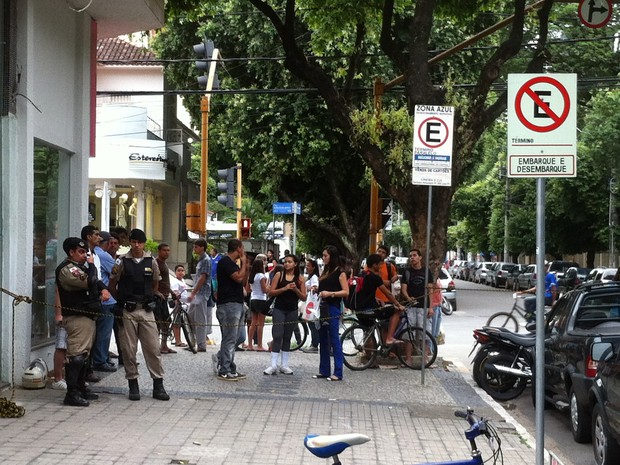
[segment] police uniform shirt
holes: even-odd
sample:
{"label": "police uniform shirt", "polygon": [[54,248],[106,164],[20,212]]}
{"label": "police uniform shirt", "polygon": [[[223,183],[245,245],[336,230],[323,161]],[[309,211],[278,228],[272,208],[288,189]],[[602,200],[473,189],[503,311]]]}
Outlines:
{"label": "police uniform shirt", "polygon": [[136,263],[140,263],[144,258],[149,257],[154,258],[151,260],[152,264],[153,280],[156,281],[160,281],[161,277],[157,261],[150,253],[145,251],[143,256],[138,258],[133,256],[130,249],[126,254],[116,259],[112,272],[110,279],[120,280],[123,274],[123,258],[128,258],[133,259]]}
{"label": "police uniform shirt", "polygon": [[60,270],[59,275],[58,284],[67,291],[88,290],[88,274],[83,267],[72,261],[70,261]]}

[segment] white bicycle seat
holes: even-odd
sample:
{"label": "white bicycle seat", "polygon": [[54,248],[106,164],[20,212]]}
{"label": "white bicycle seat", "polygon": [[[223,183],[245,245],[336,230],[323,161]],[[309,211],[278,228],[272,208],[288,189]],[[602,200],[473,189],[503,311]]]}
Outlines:
{"label": "white bicycle seat", "polygon": [[371,441],[369,437],[365,435],[356,433],[348,433],[350,434],[328,435],[321,435],[309,434],[304,439],[304,444],[307,449],[316,456],[322,458],[329,458],[340,453],[350,446],[362,444]]}

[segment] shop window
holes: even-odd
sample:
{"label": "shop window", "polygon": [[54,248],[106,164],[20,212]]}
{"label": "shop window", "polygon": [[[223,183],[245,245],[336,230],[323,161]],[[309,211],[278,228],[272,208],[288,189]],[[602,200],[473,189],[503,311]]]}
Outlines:
{"label": "shop window", "polygon": [[58,150],[44,145],[36,144],[34,152],[33,223],[34,227],[33,244],[33,267],[32,294],[33,298],[32,315],[31,342],[33,346],[44,344],[52,340],[55,335],[54,300],[55,296],[55,268],[63,257],[62,247],[58,243],[59,225],[62,221],[59,217],[59,205],[68,205],[65,189],[59,189],[59,173],[61,154]]}

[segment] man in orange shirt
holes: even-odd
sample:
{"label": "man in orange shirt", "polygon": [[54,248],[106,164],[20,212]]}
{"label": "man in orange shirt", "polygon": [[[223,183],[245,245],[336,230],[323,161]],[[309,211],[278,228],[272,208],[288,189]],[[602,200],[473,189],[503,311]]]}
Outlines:
{"label": "man in orange shirt", "polygon": [[[383,283],[388,290],[391,290],[391,284],[399,280],[399,277],[396,268],[392,263],[386,262],[389,252],[388,248],[384,245],[380,245],[377,249],[376,254],[380,255],[382,259],[382,262],[380,266],[379,273],[383,281]],[[378,300],[379,300],[385,304],[390,302],[389,298],[378,288],[375,295]]]}

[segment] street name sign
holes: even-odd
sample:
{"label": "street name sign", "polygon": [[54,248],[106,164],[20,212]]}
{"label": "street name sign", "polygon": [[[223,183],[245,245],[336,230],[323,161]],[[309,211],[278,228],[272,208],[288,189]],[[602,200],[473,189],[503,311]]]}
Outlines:
{"label": "street name sign", "polygon": [[294,202],[276,202],[272,204],[272,214],[294,214],[301,215],[301,209],[302,207],[300,203]]}
{"label": "street name sign", "polygon": [[581,0],[578,9],[578,13],[581,23],[590,28],[600,28],[605,26],[610,21],[612,14],[612,0]]}
{"label": "street name sign", "polygon": [[508,119],[507,164],[509,177],[576,177],[576,113],[577,101],[576,97],[577,81],[577,74],[508,74]]}
{"label": "street name sign", "polygon": [[431,105],[416,105],[414,119],[412,178],[412,183],[418,185],[441,186],[451,186],[454,107]]}

